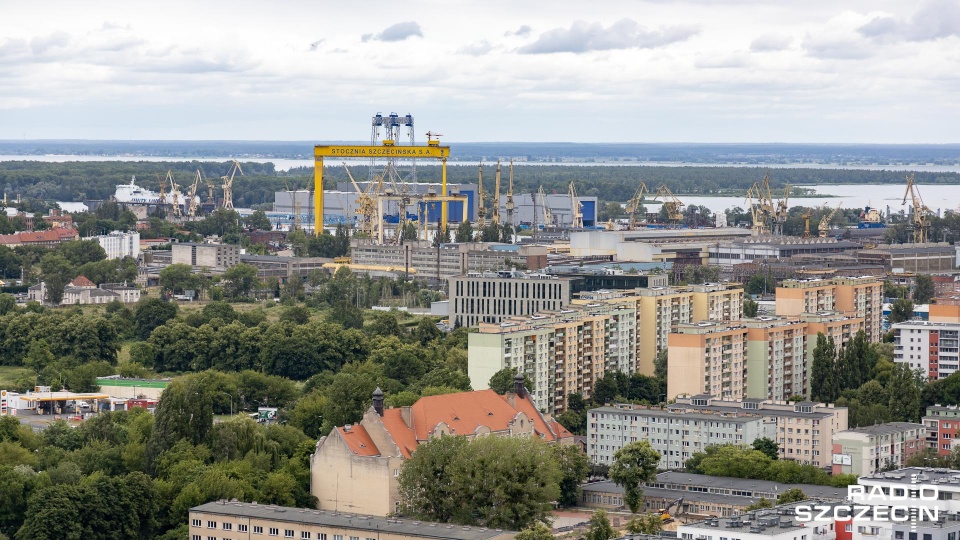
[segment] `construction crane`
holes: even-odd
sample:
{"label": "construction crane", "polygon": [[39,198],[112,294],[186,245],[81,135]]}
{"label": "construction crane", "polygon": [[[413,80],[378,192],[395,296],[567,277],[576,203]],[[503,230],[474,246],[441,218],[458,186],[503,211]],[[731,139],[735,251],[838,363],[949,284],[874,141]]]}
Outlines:
{"label": "construction crane", "polygon": [[172,174],[172,170],[168,170],[166,177],[166,181],[170,185],[172,201],[172,213],[174,218],[183,218],[183,211],[180,205],[180,186],[176,184]]}
{"label": "construction crane", "polygon": [[202,174],[198,168],[194,182],[190,187],[188,191],[187,216],[190,218],[196,217],[199,209],[199,197],[197,196],[197,192],[202,181]]}
{"label": "construction crane", "polygon": [[683,219],[682,207],[685,206],[683,202],[673,194],[671,190],[664,184],[659,187],[654,199],[662,197],[662,203],[667,212],[668,219],[675,224]]}
{"label": "construction crane", "polygon": [[746,203],[750,210],[752,221],[752,228],[754,235],[758,236],[769,233],[769,223],[773,210],[770,200],[769,193],[765,193],[763,189],[759,183],[755,183],[746,193]]}
{"label": "construction crane", "polygon": [[544,221],[544,228],[553,224],[553,217],[551,208],[547,202],[547,198],[542,186],[541,184],[538,191],[538,198],[539,202],[543,209]]}
{"label": "construction crane", "polygon": [[380,216],[378,212],[378,207],[376,199],[380,194],[382,187],[384,174],[379,174],[373,182],[369,182],[365,190],[361,189],[352,175],[346,163],[343,161],[343,165],[351,182],[357,194],[357,207],[354,212],[360,217],[360,223],[361,233],[369,238],[373,238],[378,232],[382,225]]}
{"label": "construction crane", "polygon": [[810,215],[809,210],[805,209],[801,216],[804,222],[804,231],[802,237],[805,238],[810,238]]}
{"label": "construction crane", "polygon": [[486,224],[486,209],[485,205],[486,197],[483,187],[482,162],[478,165],[478,187],[477,194],[479,202],[477,217],[478,229],[482,230]]}
{"label": "construction crane", "polygon": [[235,174],[239,171],[242,176],[244,174],[239,162],[237,160],[233,160],[233,165],[229,176],[222,176],[221,179],[223,182],[222,186],[223,192],[223,209],[233,209],[234,207],[232,196],[232,185],[234,180]]}
{"label": "construction crane", "polygon": [[669,512],[675,508],[678,515],[681,513],[684,498],[682,497],[676,500],[675,500],[670,503],[663,509],[659,513],[661,524],[671,523],[673,519]]}
{"label": "construction crane", "polygon": [[[790,189],[789,183],[786,183],[784,189],[784,194],[783,199],[777,199],[772,218],[772,224],[773,234],[783,236],[783,228],[788,216],[788,205]],[[769,193],[769,186],[768,177],[765,176],[764,180]],[[771,201],[771,207],[773,207],[772,199]]]}
{"label": "construction crane", "polygon": [[513,196],[513,163],[511,158],[509,165],[509,180],[508,189],[506,195],[505,208],[508,222],[513,228],[514,224],[514,210],[515,206]]}
{"label": "construction crane", "polygon": [[501,169],[500,162],[498,159],[497,163],[495,177],[495,188],[492,202],[491,223],[499,228],[500,224],[500,197]]}
{"label": "construction crane", "polygon": [[629,215],[629,230],[635,230],[638,224],[637,215],[640,209],[643,205],[645,201],[643,199],[645,194],[649,195],[650,192],[645,183],[641,181],[635,194],[628,202],[626,206],[626,210]]}
{"label": "construction crane", "polygon": [[574,182],[572,180],[569,185],[569,190],[568,190],[571,202],[572,219],[571,226],[573,228],[583,228],[583,216],[582,211],[583,205],[579,200],[576,193]]}
{"label": "construction crane", "polygon": [[166,205],[166,189],[167,185],[166,178],[159,175],[157,175],[158,179],[160,191],[159,194],[159,202],[161,206]]}
{"label": "construction crane", "polygon": [[905,193],[902,204],[906,204],[908,195],[912,203],[912,209],[913,243],[926,243],[929,238],[929,234],[931,223],[931,211],[923,202],[919,192],[919,189],[915,182],[915,174],[911,174],[907,178],[907,184]]}
{"label": "construction crane", "polygon": [[206,185],[208,189],[208,194],[206,204],[211,205],[215,208],[216,207],[215,190],[216,185],[214,180],[209,177],[206,181]]}
{"label": "construction crane", "polygon": [[830,225],[831,222],[840,208],[842,204],[842,202],[828,214],[823,217],[819,223],[818,230],[818,234],[820,238],[824,238],[829,235]]}

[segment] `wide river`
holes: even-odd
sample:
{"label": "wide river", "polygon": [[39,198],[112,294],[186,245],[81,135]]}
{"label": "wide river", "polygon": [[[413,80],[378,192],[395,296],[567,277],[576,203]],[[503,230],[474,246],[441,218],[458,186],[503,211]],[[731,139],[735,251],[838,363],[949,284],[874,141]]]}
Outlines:
{"label": "wide river", "polygon": [[[845,208],[877,207],[886,214],[887,206],[895,213],[905,208],[902,204],[905,186],[901,184],[870,185],[866,184],[841,184],[837,185],[806,185],[802,187],[815,189],[822,197],[807,197],[791,199],[791,205],[817,206],[842,204]],[[744,163],[712,164],[666,162],[618,162],[561,163],[564,165],[599,166],[711,166],[777,168],[798,168],[923,171],[928,172],[960,172],[960,166],[944,166],[917,164],[889,165],[869,165],[791,164],[748,164]],[[55,162],[80,161],[199,161],[222,162],[230,158],[188,158],[141,156],[41,155],[0,155],[0,161],[32,161]],[[921,185],[920,190],[925,204],[935,211],[960,210],[960,185]],[[683,195],[681,199],[687,205],[705,206],[713,212],[719,212],[734,207],[746,207],[745,200],[740,197],[709,197]],[[313,165],[312,160],[255,158],[241,157],[243,161],[272,162],[280,172],[297,167],[309,167]],[[555,163],[525,163],[525,165],[558,165]],[[455,166],[476,166],[475,162],[459,164]]]}

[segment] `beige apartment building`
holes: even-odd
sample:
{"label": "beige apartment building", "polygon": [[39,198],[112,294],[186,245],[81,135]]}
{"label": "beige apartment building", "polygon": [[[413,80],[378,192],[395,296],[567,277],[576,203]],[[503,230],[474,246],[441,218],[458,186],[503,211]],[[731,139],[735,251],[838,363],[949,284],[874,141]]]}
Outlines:
{"label": "beige apartment building", "polygon": [[[863,328],[864,322],[863,318],[849,316],[843,313],[835,311],[827,311],[816,313],[805,313],[800,316],[801,322],[807,323],[808,344],[807,348],[807,366],[812,365],[814,351],[818,334],[823,333],[828,339],[832,337],[838,350],[857,334]],[[807,390],[809,391],[809,382]]]}
{"label": "beige apartment building", "polygon": [[811,342],[808,333],[808,324],[796,318],[776,317],[745,318],[742,322],[748,331],[747,360],[747,397],[784,401],[795,395],[808,395],[809,366],[807,362],[807,350]]}
{"label": "beige apartment building", "polygon": [[668,345],[668,337],[671,330],[676,325],[693,322],[693,294],[689,290],[669,287],[653,288],[636,291],[635,300],[637,308],[637,371],[645,375],[654,375],[654,360],[659,352],[666,349]]}
{"label": "beige apartment building", "polygon": [[667,399],[672,399],[678,395],[710,394],[724,400],[741,400],[746,397],[747,377],[747,355],[748,329],[739,323],[720,323],[709,321],[700,322],[679,324],[669,336]]}
{"label": "beige apartment building", "polygon": [[213,271],[222,271],[240,263],[240,249],[239,245],[224,244],[173,243],[172,247],[171,264],[186,264],[196,268],[203,268]]}
{"label": "beige apartment building", "polygon": [[830,279],[784,280],[781,287],[776,289],[776,315],[781,316],[796,316],[806,313],[817,313],[831,311],[839,311],[849,316],[862,319],[862,328],[871,342],[880,342],[882,311],[882,281],[875,277],[843,277]]}
{"label": "beige apartment building", "polygon": [[189,540],[248,540],[252,538],[293,538],[299,540],[433,540],[512,540],[516,532],[474,527],[463,527],[444,524],[374,517],[341,510],[328,511],[294,508],[222,500],[193,507],[189,512]]}
{"label": "beige apartment building", "polygon": [[866,426],[838,432],[833,435],[833,447],[832,474],[854,474],[858,476],[871,475],[875,473],[904,467],[910,457],[922,451],[926,446],[926,428],[923,424],[903,422],[892,422],[870,426]]}
{"label": "beige apartment building", "polygon": [[399,509],[398,479],[401,466],[424,441],[447,435],[461,435],[470,438],[483,435],[536,437],[550,444],[573,444],[573,436],[551,417],[540,412],[523,386],[523,377],[515,379],[514,391],[501,396],[491,389],[424,397],[411,406],[384,409],[384,394],[378,388],[373,395],[373,403],[359,424],[337,427],[318,441],[315,452],[311,457],[311,493],[317,497],[319,510],[378,516],[386,516]]}

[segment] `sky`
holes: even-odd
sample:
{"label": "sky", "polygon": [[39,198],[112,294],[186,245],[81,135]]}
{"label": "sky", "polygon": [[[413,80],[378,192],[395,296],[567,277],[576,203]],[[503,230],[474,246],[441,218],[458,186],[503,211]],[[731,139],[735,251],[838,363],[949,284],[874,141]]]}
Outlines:
{"label": "sky", "polygon": [[343,2],[277,0],[127,2],[93,1],[5,2],[0,18],[0,139],[137,139],[334,141],[370,139],[370,117],[378,112],[414,115],[416,138],[422,142],[427,131],[444,134],[443,141],[931,143],[960,143],[960,0],[893,1],[889,0],[719,0],[503,1],[428,0]]}

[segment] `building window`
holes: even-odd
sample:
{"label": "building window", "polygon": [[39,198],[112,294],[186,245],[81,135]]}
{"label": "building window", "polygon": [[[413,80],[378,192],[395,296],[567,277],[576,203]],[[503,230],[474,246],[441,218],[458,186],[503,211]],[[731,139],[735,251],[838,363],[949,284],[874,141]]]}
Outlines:
{"label": "building window", "polygon": [[301,539],[303,540],[307,540],[311,539],[311,533],[306,531],[302,531],[304,532],[301,532]]}
{"label": "building window", "polygon": [[248,532],[248,526],[245,524],[238,524],[238,532]]}
{"label": "building window", "polygon": [[201,535],[191,535],[191,540],[202,540],[202,539]]}
{"label": "building window", "polygon": [[231,531],[232,529],[232,524],[230,523],[222,523],[222,530],[227,531]]}
{"label": "building window", "polygon": [[208,521],[207,524],[207,528],[212,529],[216,529],[217,525],[218,524],[214,521]]}
{"label": "building window", "polygon": [[269,528],[269,535],[272,536],[278,536],[279,534],[279,529],[277,528]]}
{"label": "building window", "polygon": [[287,538],[293,538],[294,536],[294,531],[292,530],[285,530],[284,533],[284,537]]}
{"label": "building window", "polygon": [[256,534],[263,534],[263,530],[262,526],[253,526],[253,533]]}
{"label": "building window", "polygon": [[191,526],[197,527],[201,527],[202,525],[202,523],[200,519],[192,519],[191,522]]}

